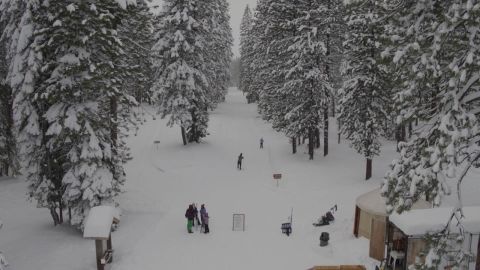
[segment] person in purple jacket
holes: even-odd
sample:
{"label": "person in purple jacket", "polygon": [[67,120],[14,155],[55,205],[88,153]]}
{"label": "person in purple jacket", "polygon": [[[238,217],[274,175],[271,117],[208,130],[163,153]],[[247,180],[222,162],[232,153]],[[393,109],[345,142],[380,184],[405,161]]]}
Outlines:
{"label": "person in purple jacket", "polygon": [[204,204],[201,205],[200,214],[201,219],[203,230],[204,228],[204,233],[209,233],[209,217],[208,212],[207,212]]}

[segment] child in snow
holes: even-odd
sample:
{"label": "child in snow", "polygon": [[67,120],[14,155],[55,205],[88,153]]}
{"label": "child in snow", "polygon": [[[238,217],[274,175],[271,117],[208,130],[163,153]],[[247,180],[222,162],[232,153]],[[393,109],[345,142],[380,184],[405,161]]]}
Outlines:
{"label": "child in snow", "polygon": [[238,157],[237,165],[237,169],[241,170],[242,165],[242,161],[244,158],[242,152]]}
{"label": "child in snow", "polygon": [[209,233],[209,217],[208,212],[207,212],[204,204],[201,205],[200,215],[203,229],[204,229],[204,233]]}
{"label": "child in snow", "polygon": [[193,233],[192,229],[194,217],[194,212],[193,205],[189,205],[188,209],[186,211],[185,216],[187,219],[187,227],[188,233]]}

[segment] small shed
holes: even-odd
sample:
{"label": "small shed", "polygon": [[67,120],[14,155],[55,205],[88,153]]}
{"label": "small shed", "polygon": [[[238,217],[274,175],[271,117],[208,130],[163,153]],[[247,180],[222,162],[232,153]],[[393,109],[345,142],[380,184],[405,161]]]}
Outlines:
{"label": "small shed", "polygon": [[113,250],[111,236],[112,226],[113,226],[119,223],[119,217],[120,215],[119,210],[111,206],[98,206],[90,209],[90,211],[85,223],[84,232],[84,238],[95,240],[96,254],[97,270],[105,270],[105,265],[112,262]]}
{"label": "small shed", "polygon": [[[408,266],[414,264],[417,257],[424,249],[426,245],[424,239],[425,235],[429,232],[442,230],[446,225],[453,210],[452,208],[433,208],[431,209],[423,209],[413,210],[400,214],[392,214],[389,218],[389,222],[387,232],[387,255],[394,250],[404,255],[405,261],[402,265],[403,269],[407,269]],[[476,270],[480,270],[480,206],[472,206],[468,207],[464,207],[463,210],[465,217],[462,221],[465,231],[464,247],[474,254],[474,259],[468,262],[468,267],[466,264],[465,269]],[[456,237],[455,233],[456,229],[456,221],[450,224],[453,233],[451,237]],[[448,258],[442,258],[442,265],[447,268],[449,264]]]}
{"label": "small shed", "polygon": [[[388,216],[386,210],[386,202],[385,198],[381,196],[381,192],[380,187],[371,191],[361,195],[356,200],[355,221],[353,234],[357,237],[362,236],[370,240],[370,248],[369,253],[370,257],[382,261],[385,257],[385,242],[387,219]],[[430,208],[431,204],[423,200],[419,200],[413,205],[412,209],[421,209]]]}

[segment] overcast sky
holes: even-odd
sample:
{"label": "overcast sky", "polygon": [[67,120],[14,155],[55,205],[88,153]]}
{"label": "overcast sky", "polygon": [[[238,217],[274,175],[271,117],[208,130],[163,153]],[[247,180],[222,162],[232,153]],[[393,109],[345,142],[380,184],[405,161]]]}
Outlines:
{"label": "overcast sky", "polygon": [[[253,9],[255,6],[257,0],[227,0],[230,4],[231,24],[234,39],[234,43],[233,52],[236,58],[239,56],[239,32],[240,24],[243,14],[245,8],[248,3],[253,13]],[[157,5],[161,5],[162,0],[153,0],[152,2]]]}

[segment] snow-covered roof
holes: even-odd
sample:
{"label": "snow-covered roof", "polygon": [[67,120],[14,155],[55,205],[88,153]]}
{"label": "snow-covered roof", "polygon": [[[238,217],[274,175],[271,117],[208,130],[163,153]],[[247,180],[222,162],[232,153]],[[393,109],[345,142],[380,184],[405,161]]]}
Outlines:
{"label": "snow-covered roof", "polygon": [[[375,215],[383,216],[387,216],[386,209],[386,202],[385,198],[381,196],[381,190],[382,189],[378,188],[371,191],[361,195],[356,199],[356,205],[361,209]],[[423,200],[419,200],[411,207],[414,209],[422,209],[431,208],[431,204]]]}
{"label": "snow-covered roof", "polygon": [[[406,234],[412,236],[419,235],[423,235],[429,232],[442,230],[446,225],[452,213],[453,208],[449,207],[447,208],[437,208],[413,210],[399,214],[392,214],[389,218],[392,223],[398,228]],[[466,231],[475,234],[480,233],[480,206],[471,206],[467,207],[463,207],[464,217],[466,218],[462,219],[462,223]],[[456,230],[457,222],[455,218],[450,225],[452,230]]]}
{"label": "snow-covered roof", "polygon": [[108,239],[111,231],[111,227],[114,222],[118,223],[120,214],[118,210],[111,206],[96,206],[98,207],[93,207],[90,211],[85,224],[84,233],[83,238],[103,239]]}

